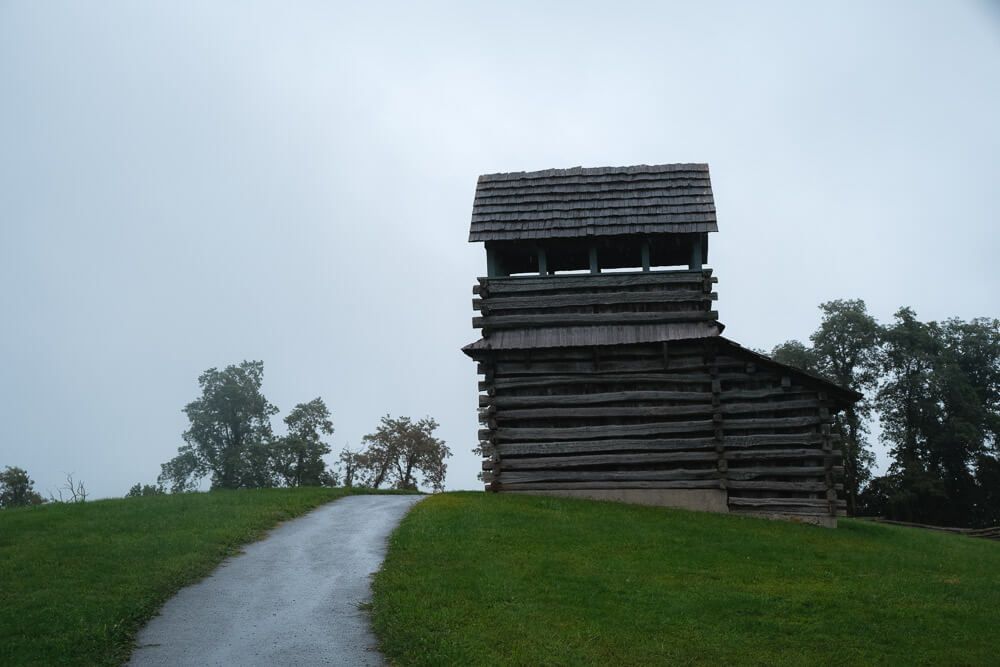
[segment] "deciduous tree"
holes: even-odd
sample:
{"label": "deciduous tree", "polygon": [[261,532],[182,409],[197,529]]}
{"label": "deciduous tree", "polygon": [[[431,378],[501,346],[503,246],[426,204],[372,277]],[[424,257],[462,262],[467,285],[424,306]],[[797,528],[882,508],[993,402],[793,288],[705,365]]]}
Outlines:
{"label": "deciduous tree", "polygon": [[359,471],[363,472],[365,485],[377,488],[386,483],[398,489],[418,489],[417,474],[423,475],[423,483],[437,490],[442,490],[447,467],[445,459],[452,454],[443,441],[434,437],[433,432],[439,426],[435,420],[428,417],[415,422],[408,417],[393,418],[386,414],[374,433],[364,436],[363,441],[367,448],[359,456]]}
{"label": "deciduous tree", "polygon": [[7,466],[4,471],[0,473],[0,508],[20,507],[41,504],[45,502],[44,498],[34,490],[34,482],[29,476],[26,470],[18,467]]}
{"label": "deciduous tree", "polygon": [[859,491],[870,478],[874,457],[868,443],[868,422],[872,407],[868,395],[876,388],[879,376],[881,326],[868,312],[864,300],[831,300],[820,305],[823,316],[819,328],[810,337],[812,348],[818,360],[818,371],[837,384],[856,391],[864,395],[859,401],[845,408],[841,421],[845,492],[849,513],[855,514]]}
{"label": "deciduous tree", "polygon": [[920,323],[912,309],[901,308],[885,334],[884,382],[877,398],[884,439],[894,461],[880,486],[886,489],[883,508],[873,507],[895,518],[950,525],[984,525],[1000,521],[1000,507],[996,506],[997,495],[992,487],[999,466],[997,444],[1000,427],[1000,321],[982,318],[966,322],[955,318],[942,323]]}
{"label": "deciduous tree", "polygon": [[275,478],[271,458],[272,429],[270,419],[278,410],[262,395],[263,363],[259,361],[245,361],[238,365],[229,365],[221,371],[213,367],[202,373],[198,380],[202,395],[183,409],[191,424],[183,434],[186,445],[179,448],[178,457],[164,465],[160,479],[170,484],[172,490],[185,490],[195,487],[200,476],[211,475],[212,488],[229,488],[274,486]]}
{"label": "deciduous tree", "polygon": [[137,483],[131,487],[125,496],[126,498],[163,495],[167,492],[161,484],[145,484]]}
{"label": "deciduous tree", "polygon": [[287,435],[277,441],[274,446],[274,459],[276,472],[287,486],[317,486],[326,484],[330,479],[323,456],[331,452],[330,446],[323,441],[323,436],[333,435],[334,430],[330,412],[322,399],[317,397],[311,401],[297,405],[284,419],[288,429]]}

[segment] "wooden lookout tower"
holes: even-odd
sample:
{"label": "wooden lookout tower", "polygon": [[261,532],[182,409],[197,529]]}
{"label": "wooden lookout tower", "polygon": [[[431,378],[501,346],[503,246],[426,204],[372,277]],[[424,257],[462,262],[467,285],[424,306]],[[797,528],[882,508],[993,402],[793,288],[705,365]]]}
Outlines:
{"label": "wooden lookout tower", "polygon": [[834,414],[860,395],[746,349],[722,335],[723,327],[714,308],[716,278],[708,264],[709,234],[718,230],[708,167],[701,163],[613,168],[581,168],[483,175],[478,179],[469,241],[485,243],[488,273],[473,288],[474,325],[483,337],[463,350],[478,363],[484,478],[490,491],[579,496],[716,511],[778,516],[833,526],[845,503],[838,498],[841,457],[837,434],[830,432]]}

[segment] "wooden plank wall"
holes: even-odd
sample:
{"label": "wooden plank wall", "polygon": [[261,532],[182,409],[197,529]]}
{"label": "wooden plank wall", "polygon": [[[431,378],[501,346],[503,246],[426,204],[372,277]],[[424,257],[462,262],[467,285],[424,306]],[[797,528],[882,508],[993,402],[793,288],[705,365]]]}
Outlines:
{"label": "wooden plank wall", "polygon": [[490,490],[675,489],[726,489],[730,511],[770,515],[835,516],[844,509],[837,477],[842,471],[836,435],[830,432],[832,404],[824,393],[777,369],[760,367],[752,354],[717,337],[664,343],[622,345],[605,347],[491,351],[480,354],[480,441],[490,457],[482,463]]}
{"label": "wooden plank wall", "polygon": [[482,329],[485,338],[492,330],[601,325],[664,324],[714,321],[719,315],[710,308],[717,295],[712,288],[715,280],[710,269],[706,270],[582,275],[562,275],[541,277],[481,278],[474,290],[473,309],[480,311],[480,316],[473,318],[473,327]]}

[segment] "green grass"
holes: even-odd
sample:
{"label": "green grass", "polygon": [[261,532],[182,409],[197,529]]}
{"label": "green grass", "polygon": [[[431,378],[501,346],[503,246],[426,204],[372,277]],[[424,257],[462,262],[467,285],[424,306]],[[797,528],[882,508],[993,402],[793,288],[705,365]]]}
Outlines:
{"label": "green grass", "polygon": [[436,495],[417,505],[392,538],[388,558],[374,583],[373,619],[385,653],[398,665],[441,665],[860,664],[996,664],[1000,657],[996,622],[1000,613],[1000,544],[967,537],[847,520],[836,530],[764,520],[578,500],[465,493]]}
{"label": "green grass", "polygon": [[0,511],[0,665],[118,665],[129,656],[135,634],[173,592],[209,573],[218,563],[274,525],[348,493],[344,489],[304,488],[214,492],[100,501]]}

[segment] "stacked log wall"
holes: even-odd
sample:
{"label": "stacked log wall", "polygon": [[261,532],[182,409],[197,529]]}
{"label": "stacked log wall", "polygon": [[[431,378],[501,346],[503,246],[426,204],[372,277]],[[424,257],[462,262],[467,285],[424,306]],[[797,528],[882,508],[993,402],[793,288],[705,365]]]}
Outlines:
{"label": "stacked log wall", "polygon": [[[727,492],[730,512],[798,517],[806,520],[834,517],[843,512],[844,502],[838,499],[842,469],[836,435],[830,431],[835,405],[819,385],[771,364],[761,364],[757,356],[717,336],[656,343],[479,351],[481,444],[490,457],[482,464],[488,489],[495,491],[582,491],[600,489],[718,489]],[[708,271],[617,276],[621,282],[594,280],[617,277],[612,275],[578,277],[573,286],[546,278],[482,280],[477,290],[483,315],[475,323],[488,331],[506,325],[499,317],[532,315],[551,326],[554,308],[566,314],[588,309],[608,314],[637,312],[615,308],[624,304],[656,313],[706,313],[714,296]],[[687,292],[690,298],[673,300],[644,296]],[[641,297],[621,300],[622,286],[634,291]],[[640,278],[628,286],[623,278]],[[676,310],[676,304],[687,304],[687,310]]]}
{"label": "stacked log wall", "polygon": [[710,269],[702,270],[586,275],[566,275],[539,277],[481,278],[474,290],[473,309],[480,311],[480,316],[473,319],[473,327],[482,329],[485,338],[494,330],[606,325],[705,323],[718,319],[718,313],[710,308],[717,295],[713,290],[714,279]]}

